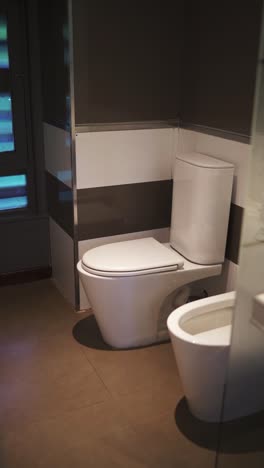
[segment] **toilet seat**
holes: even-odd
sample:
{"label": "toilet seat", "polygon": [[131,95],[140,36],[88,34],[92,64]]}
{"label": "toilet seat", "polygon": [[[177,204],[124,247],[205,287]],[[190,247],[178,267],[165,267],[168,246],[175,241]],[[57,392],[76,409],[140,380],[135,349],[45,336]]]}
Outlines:
{"label": "toilet seat", "polygon": [[132,240],[103,245],[92,249],[85,253],[82,259],[82,266],[85,271],[100,276],[114,277],[127,276],[134,276],[178,270],[183,267],[184,259],[175,251],[165,246],[153,238],[149,238]]}

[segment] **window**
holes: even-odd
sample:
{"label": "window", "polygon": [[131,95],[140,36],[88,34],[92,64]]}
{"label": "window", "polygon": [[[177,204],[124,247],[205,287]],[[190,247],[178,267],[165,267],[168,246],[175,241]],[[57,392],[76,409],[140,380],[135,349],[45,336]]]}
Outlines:
{"label": "window", "polygon": [[5,152],[14,151],[14,142],[13,125],[12,112],[11,95],[8,93],[0,93],[0,152]]}
{"label": "window", "polygon": [[21,208],[25,208],[27,205],[26,184],[27,185],[26,179],[26,175],[25,174],[21,175],[5,176],[0,177],[0,211],[12,210]]}
{"label": "window", "polygon": [[6,16],[2,15],[0,15],[0,68],[4,69],[8,69],[9,67],[9,58],[7,40],[7,20]]}
{"label": "window", "polygon": [[32,175],[33,169],[30,160],[28,138],[29,112],[29,104],[27,84],[26,40],[23,4],[20,0],[2,0],[0,10],[0,219],[3,213],[10,215],[14,211],[32,209]]}
{"label": "window", "polygon": [[7,17],[3,15],[0,15],[0,63],[1,77],[3,82],[2,87],[0,94],[0,152],[14,151],[13,119],[12,118],[12,107],[9,76],[5,73],[9,68],[8,38],[7,35]]}

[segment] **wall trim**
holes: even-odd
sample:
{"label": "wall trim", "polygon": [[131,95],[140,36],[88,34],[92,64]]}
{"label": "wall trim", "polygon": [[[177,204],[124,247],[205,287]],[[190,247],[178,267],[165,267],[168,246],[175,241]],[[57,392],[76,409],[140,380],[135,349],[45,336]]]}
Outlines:
{"label": "wall trim", "polygon": [[93,123],[87,124],[75,124],[75,134],[81,133],[98,132],[114,131],[137,130],[167,128],[180,128],[194,131],[214,136],[247,144],[251,144],[251,136],[230,131],[202,125],[180,121],[179,119],[160,121],[146,121],[124,122]]}
{"label": "wall trim", "polygon": [[[69,67],[70,89],[70,123],[71,145],[72,184],[73,206],[73,237],[74,259],[74,265],[76,265],[79,259],[78,242],[78,217],[77,194],[77,175],[76,152],[76,144],[75,101],[75,93],[74,70],[74,48],[73,39],[74,35],[73,28],[73,7],[72,0],[68,0],[67,8],[68,8],[69,37]],[[80,306],[79,276],[76,268],[74,268],[75,301],[75,308],[78,310]]]}
{"label": "wall trim", "polygon": [[124,122],[116,122],[102,123],[80,124],[76,124],[75,129],[76,133],[99,132],[107,131],[132,130],[150,129],[169,128],[173,128],[178,126],[177,121],[165,121],[146,121]]}
{"label": "wall trim", "polygon": [[51,266],[45,266],[34,269],[32,269],[15,272],[12,272],[4,274],[0,274],[0,287],[3,286],[12,285],[22,283],[37,281],[44,279],[50,278],[52,275],[52,270]]}
{"label": "wall trim", "polygon": [[247,135],[216,128],[197,124],[182,122],[184,121],[180,122],[180,128],[193,131],[202,133],[218,137],[243,143],[246,144],[250,144],[251,142],[251,136]]}
{"label": "wall trim", "polygon": [[69,130],[69,125],[67,123],[63,122],[56,121],[51,119],[47,119],[49,120],[43,118],[42,123],[43,125],[44,123],[54,127],[68,132]]}

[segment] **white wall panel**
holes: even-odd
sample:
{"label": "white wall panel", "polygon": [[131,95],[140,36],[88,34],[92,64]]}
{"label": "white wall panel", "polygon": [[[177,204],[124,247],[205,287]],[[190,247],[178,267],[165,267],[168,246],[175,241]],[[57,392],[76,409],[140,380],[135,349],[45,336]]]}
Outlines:
{"label": "white wall panel", "polygon": [[78,133],[76,136],[77,189],[136,183],[171,179],[171,164],[173,151],[174,139],[173,141],[174,131],[171,127],[164,129],[153,129]]}
{"label": "white wall panel", "polygon": [[251,146],[247,144],[202,133],[189,130],[179,129],[177,152],[187,152],[194,151],[206,154],[226,161],[234,164],[235,166],[234,180],[232,198],[232,202],[242,207],[245,207],[247,188],[249,167],[251,156]]}
{"label": "white wall panel", "polygon": [[43,122],[44,141],[45,163],[45,167],[51,174],[70,187],[72,186],[72,173],[71,166],[72,168],[71,160],[70,133],[64,130],[49,124]]}
{"label": "white wall panel", "polygon": [[74,251],[73,240],[54,220],[50,218],[50,231],[51,253],[52,273],[52,277],[57,287],[63,296],[73,305],[75,305],[74,268],[75,268],[74,261]]}

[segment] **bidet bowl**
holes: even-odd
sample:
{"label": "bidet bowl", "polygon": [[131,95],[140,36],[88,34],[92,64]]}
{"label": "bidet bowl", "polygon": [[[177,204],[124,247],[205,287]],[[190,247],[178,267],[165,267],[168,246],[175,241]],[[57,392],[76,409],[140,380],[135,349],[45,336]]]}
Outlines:
{"label": "bidet bowl", "polygon": [[168,318],[167,323],[175,357],[183,387],[189,408],[193,415],[202,420],[210,422],[220,421],[223,395],[230,344],[232,321],[232,316],[235,300],[235,292],[230,292],[188,303],[180,307],[172,312]]}

